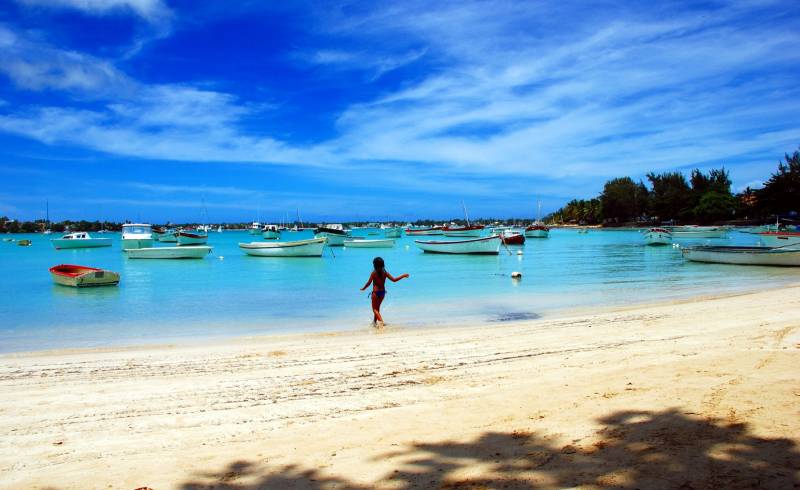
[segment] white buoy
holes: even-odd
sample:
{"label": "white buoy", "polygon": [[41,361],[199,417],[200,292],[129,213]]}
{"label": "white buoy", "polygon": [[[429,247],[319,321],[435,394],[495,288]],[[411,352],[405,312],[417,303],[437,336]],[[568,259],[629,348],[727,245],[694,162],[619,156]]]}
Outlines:
{"label": "white buoy", "polygon": [[224,256],[219,256],[219,260],[224,260]]}
{"label": "white buoy", "polygon": [[521,272],[515,271],[511,273],[511,277],[514,279],[521,279],[522,275]]}
{"label": "white buoy", "polygon": [[517,255],[523,255],[523,251],[522,250],[518,250],[517,253]]}

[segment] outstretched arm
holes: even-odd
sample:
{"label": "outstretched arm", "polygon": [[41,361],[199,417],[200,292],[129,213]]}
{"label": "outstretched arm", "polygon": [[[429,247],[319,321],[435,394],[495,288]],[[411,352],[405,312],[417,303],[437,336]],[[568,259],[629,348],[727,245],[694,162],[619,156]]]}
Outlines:
{"label": "outstretched arm", "polygon": [[373,281],[374,275],[374,273],[371,273],[369,278],[367,282],[361,289],[362,291],[366,289]]}
{"label": "outstretched arm", "polygon": [[394,282],[397,282],[402,279],[411,277],[410,276],[410,275],[406,273],[402,274],[396,277],[392,276],[387,270],[386,274],[387,278]]}

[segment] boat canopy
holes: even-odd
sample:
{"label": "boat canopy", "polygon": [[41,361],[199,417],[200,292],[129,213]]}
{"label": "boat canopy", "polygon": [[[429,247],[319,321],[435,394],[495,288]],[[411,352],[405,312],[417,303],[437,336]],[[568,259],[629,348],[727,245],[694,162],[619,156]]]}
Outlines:
{"label": "boat canopy", "polygon": [[147,234],[152,232],[152,227],[148,224],[123,224],[122,227],[124,233],[135,234]]}

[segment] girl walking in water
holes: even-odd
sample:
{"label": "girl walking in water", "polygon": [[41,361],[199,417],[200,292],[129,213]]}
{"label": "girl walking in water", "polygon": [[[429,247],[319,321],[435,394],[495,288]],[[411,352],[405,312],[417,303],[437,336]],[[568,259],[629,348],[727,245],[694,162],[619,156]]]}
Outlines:
{"label": "girl walking in water", "polygon": [[373,261],[374,270],[371,274],[368,281],[361,289],[363,292],[370,284],[374,285],[371,295],[372,308],[374,316],[373,321],[373,325],[378,326],[383,326],[383,319],[380,312],[380,307],[386,293],[385,284],[386,277],[394,283],[402,279],[410,277],[409,274],[405,273],[395,278],[385,270],[383,258],[377,256]]}

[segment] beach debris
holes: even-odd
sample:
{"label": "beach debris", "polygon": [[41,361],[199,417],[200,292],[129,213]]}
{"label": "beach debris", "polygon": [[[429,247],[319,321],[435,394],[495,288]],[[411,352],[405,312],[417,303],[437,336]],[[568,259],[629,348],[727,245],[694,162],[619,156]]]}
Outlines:
{"label": "beach debris", "polygon": [[522,277],[522,273],[517,271],[515,271],[511,273],[511,278],[514,279],[521,279]]}

